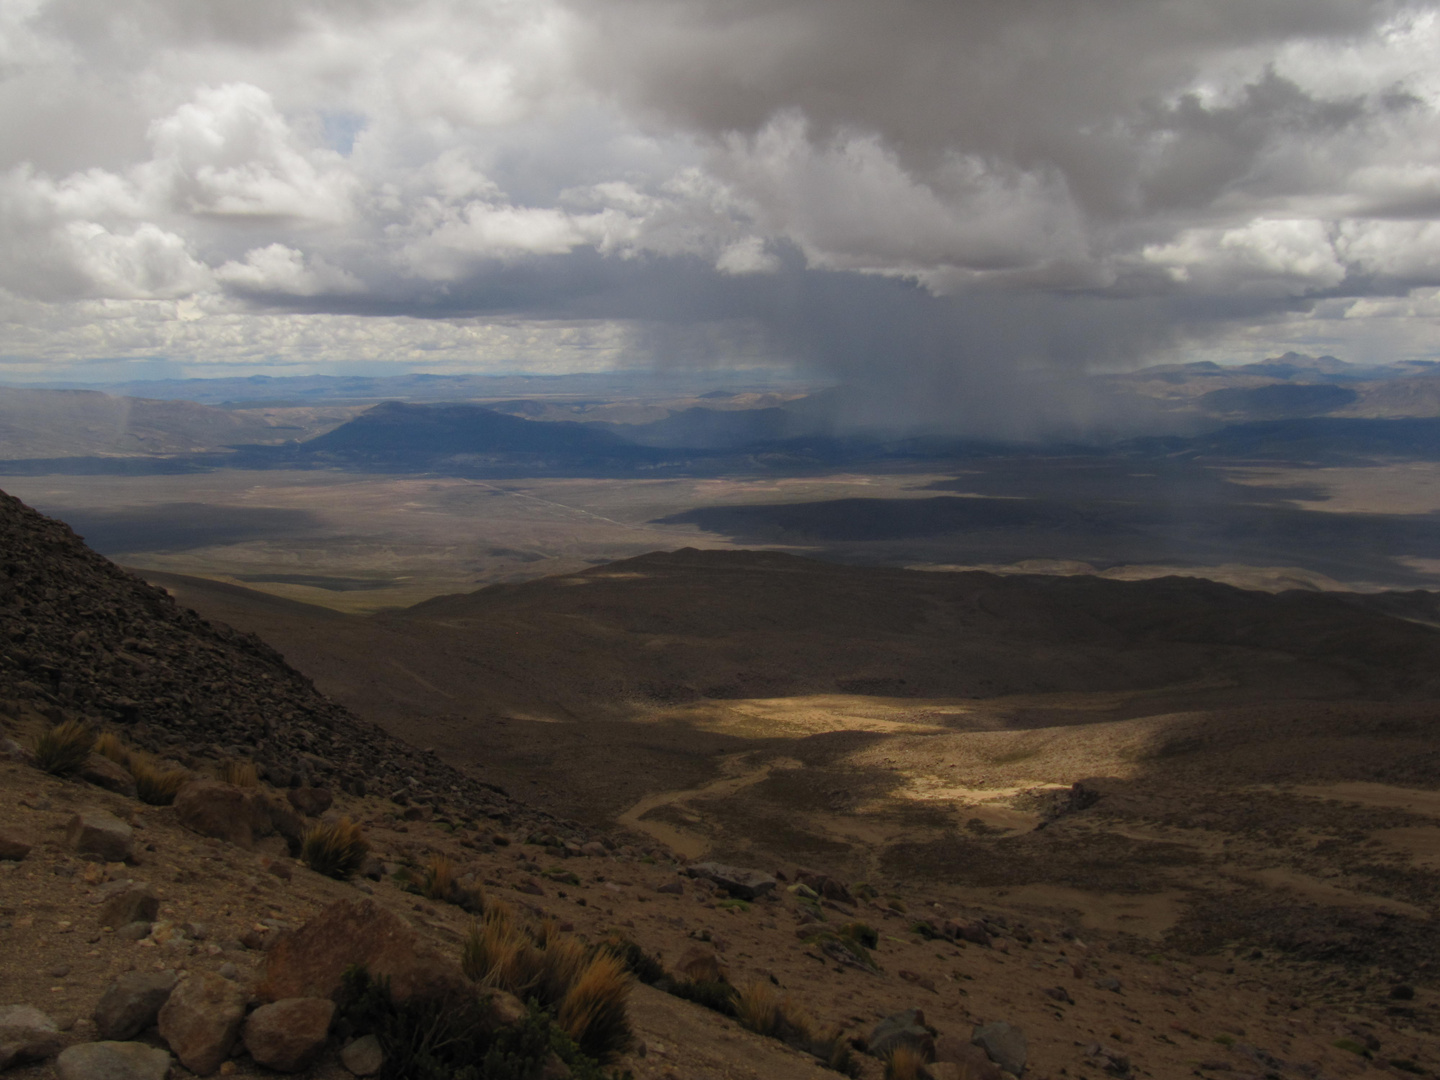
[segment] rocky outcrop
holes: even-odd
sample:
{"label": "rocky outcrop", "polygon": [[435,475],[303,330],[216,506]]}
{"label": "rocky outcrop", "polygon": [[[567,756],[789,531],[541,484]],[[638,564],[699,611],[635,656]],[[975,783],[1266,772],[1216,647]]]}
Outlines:
{"label": "rocky outcrop", "polygon": [[214,780],[193,780],[181,787],[174,800],[174,807],[181,824],[202,835],[227,841],[247,850],[252,849],[256,840],[273,835],[277,832],[276,818],[287,824],[293,814],[272,801],[256,787],[245,788]]}
{"label": "rocky outcrop", "polygon": [[686,871],[693,877],[709,880],[733,897],[744,900],[753,900],[775,889],[777,882],[774,877],[759,870],[735,867],[713,862],[703,862],[690,865]]}

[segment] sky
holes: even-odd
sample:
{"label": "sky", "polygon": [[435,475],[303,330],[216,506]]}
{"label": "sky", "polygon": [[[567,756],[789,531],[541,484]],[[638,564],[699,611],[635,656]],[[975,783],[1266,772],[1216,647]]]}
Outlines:
{"label": "sky", "polygon": [[0,0],[0,381],[140,374],[598,370],[634,364],[747,368],[790,364],[914,400],[1002,400],[1035,371],[1065,376],[1182,359],[1251,360],[1293,349],[1363,362],[1440,357],[1440,4],[1360,0],[268,0]]}

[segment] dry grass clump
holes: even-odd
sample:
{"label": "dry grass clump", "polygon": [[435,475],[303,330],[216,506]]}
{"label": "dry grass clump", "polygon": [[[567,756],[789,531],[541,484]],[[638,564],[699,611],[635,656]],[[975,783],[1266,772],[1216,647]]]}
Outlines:
{"label": "dry grass clump", "polygon": [[371,847],[357,824],[346,817],[334,822],[318,824],[307,832],[302,844],[300,857],[305,864],[317,872],[339,880],[347,879],[360,869]]}
{"label": "dry grass clump", "polygon": [[122,740],[112,732],[104,732],[97,736],[92,751],[105,757],[128,769],[132,753]]}
{"label": "dry grass clump", "polygon": [[258,786],[258,769],[253,762],[235,759],[230,759],[221,763],[217,768],[217,778],[226,783],[234,786],[252,788]]}
{"label": "dry grass clump", "polygon": [[35,745],[35,764],[42,770],[55,776],[67,776],[79,770],[84,764],[95,744],[97,736],[93,728],[79,720],[70,720],[51,727],[39,736]]}
{"label": "dry grass clump", "polygon": [[189,771],[183,768],[164,765],[148,755],[132,751],[129,755],[126,765],[135,781],[137,797],[149,805],[166,806],[172,804],[179,790],[191,777]]}
{"label": "dry grass clump", "polygon": [[611,1060],[628,1049],[633,1038],[626,1013],[626,1003],[632,981],[621,959],[603,950],[594,954],[558,1007],[557,1016],[558,1024],[579,1046],[584,1053],[603,1062]]}
{"label": "dry grass clump", "polygon": [[884,1075],[885,1080],[930,1080],[931,1075],[926,1068],[926,1062],[922,1053],[916,1047],[906,1044],[899,1044],[891,1051],[886,1060]]}
{"label": "dry grass clump", "polygon": [[797,1047],[808,1049],[812,1041],[813,1020],[787,995],[780,996],[766,983],[754,981],[738,989],[734,1005],[736,1020],[744,1027],[759,1034],[784,1041]]}
{"label": "dry grass clump", "polygon": [[444,854],[432,855],[425,868],[423,876],[419,883],[419,893],[431,901],[448,901],[455,887],[454,863]]}
{"label": "dry grass clump", "polygon": [[462,968],[468,978],[480,984],[512,993],[524,1000],[538,980],[541,963],[538,950],[529,936],[519,928],[508,905],[497,903],[486,910],[483,919],[472,923],[461,951]]}

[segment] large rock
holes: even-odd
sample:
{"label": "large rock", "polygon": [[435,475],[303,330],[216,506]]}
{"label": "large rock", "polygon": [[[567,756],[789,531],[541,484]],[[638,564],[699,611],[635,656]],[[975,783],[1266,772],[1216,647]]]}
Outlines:
{"label": "large rock", "polygon": [[335,1003],[328,999],[306,998],[290,998],[262,1005],[246,1021],[243,1031],[244,1044],[253,1059],[261,1065],[282,1072],[298,1072],[309,1066],[324,1049],[335,1012]]}
{"label": "large rock", "polygon": [[1002,1021],[995,1021],[975,1028],[972,1037],[972,1042],[983,1049],[992,1062],[1004,1070],[1018,1077],[1023,1073],[1027,1058],[1027,1044],[1024,1034],[1019,1028]]}
{"label": "large rock", "polygon": [[992,1062],[982,1048],[952,1034],[944,1034],[935,1039],[935,1058],[937,1063],[952,1063],[958,1067],[960,1075],[970,1080],[1003,1080],[1003,1073],[999,1066]]}
{"label": "large rock", "polygon": [[342,1065],[353,1075],[359,1077],[368,1077],[378,1074],[384,1066],[384,1052],[378,1039],[373,1033],[354,1040],[341,1049],[340,1058]]}
{"label": "large rock", "polygon": [[78,777],[86,782],[129,798],[135,798],[137,790],[135,780],[128,770],[109,758],[99,754],[92,753],[78,772]]}
{"label": "large rock", "polygon": [[746,900],[752,900],[774,889],[778,883],[774,877],[759,870],[734,867],[714,862],[703,862],[690,865],[686,870],[692,877],[708,879],[735,898]]}
{"label": "large rock", "polygon": [[99,855],[109,862],[130,861],[133,857],[133,831],[128,824],[111,814],[101,811],[87,811],[73,816],[67,827],[67,843],[79,853]]}
{"label": "large rock", "polygon": [[926,1025],[923,1011],[919,1009],[909,1009],[891,1015],[880,1021],[872,1031],[867,1040],[867,1050],[873,1056],[884,1059],[897,1047],[907,1045],[921,1053],[927,1062],[935,1060],[935,1044],[933,1035]]}
{"label": "large rock", "polygon": [[255,840],[275,834],[274,807],[265,794],[256,788],[244,788],[214,780],[188,781],[176,794],[174,805],[177,816],[182,825],[204,836],[221,839],[248,850],[253,848]]}
{"label": "large rock", "polygon": [[[133,922],[153,922],[157,917],[160,904],[159,898],[146,883],[127,883],[126,887],[115,891],[103,901],[99,915],[99,925],[117,929]],[[117,1036],[113,1038],[125,1038],[129,1037]]]}
{"label": "large rock", "polygon": [[333,800],[333,794],[328,788],[301,786],[287,790],[287,799],[296,810],[309,817],[318,817],[331,807]]}
{"label": "large rock", "polygon": [[102,1041],[71,1046],[60,1053],[55,1063],[60,1080],[165,1080],[171,1068],[171,1055],[164,1050],[141,1043],[121,1041]]}
{"label": "large rock", "polygon": [[158,1021],[160,1035],[186,1068],[200,1076],[207,1076],[215,1072],[228,1057],[235,1044],[244,1018],[247,996],[241,987],[211,972],[197,972],[177,985],[160,1011]]}
{"label": "large rock", "polygon": [[372,977],[389,979],[392,996],[398,1002],[411,998],[440,999],[472,991],[458,965],[423,946],[416,932],[400,918],[369,899],[338,901],[295,931],[281,937],[268,952],[258,995],[266,1002],[305,997],[333,999],[341,988],[344,971],[353,965],[364,966]]}
{"label": "large rock", "polygon": [[28,855],[33,845],[27,838],[12,830],[5,829],[0,831],[0,860],[21,861]]}
{"label": "large rock", "polygon": [[14,1063],[48,1058],[57,1052],[63,1044],[63,1039],[54,1021],[40,1010],[28,1005],[0,1006],[0,1071]]}
{"label": "large rock", "polygon": [[93,1016],[101,1040],[131,1040],[156,1022],[158,1015],[177,983],[177,977],[174,971],[167,970],[159,972],[133,971],[122,974],[107,987],[96,1006]]}

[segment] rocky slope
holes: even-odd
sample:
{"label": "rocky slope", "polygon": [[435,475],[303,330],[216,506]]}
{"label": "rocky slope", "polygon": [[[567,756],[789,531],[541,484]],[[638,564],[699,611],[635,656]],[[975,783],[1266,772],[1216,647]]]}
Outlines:
{"label": "rocky slope", "polygon": [[174,602],[167,593],[127,573],[86,547],[66,525],[43,516],[0,492],[0,711],[17,718],[34,713],[56,720],[71,716],[109,723],[135,745],[193,766],[235,757],[255,761],[270,780],[282,786],[325,786],[398,795],[402,801],[496,817],[539,821],[545,817],[330,702],[260,639],[205,620]]}

